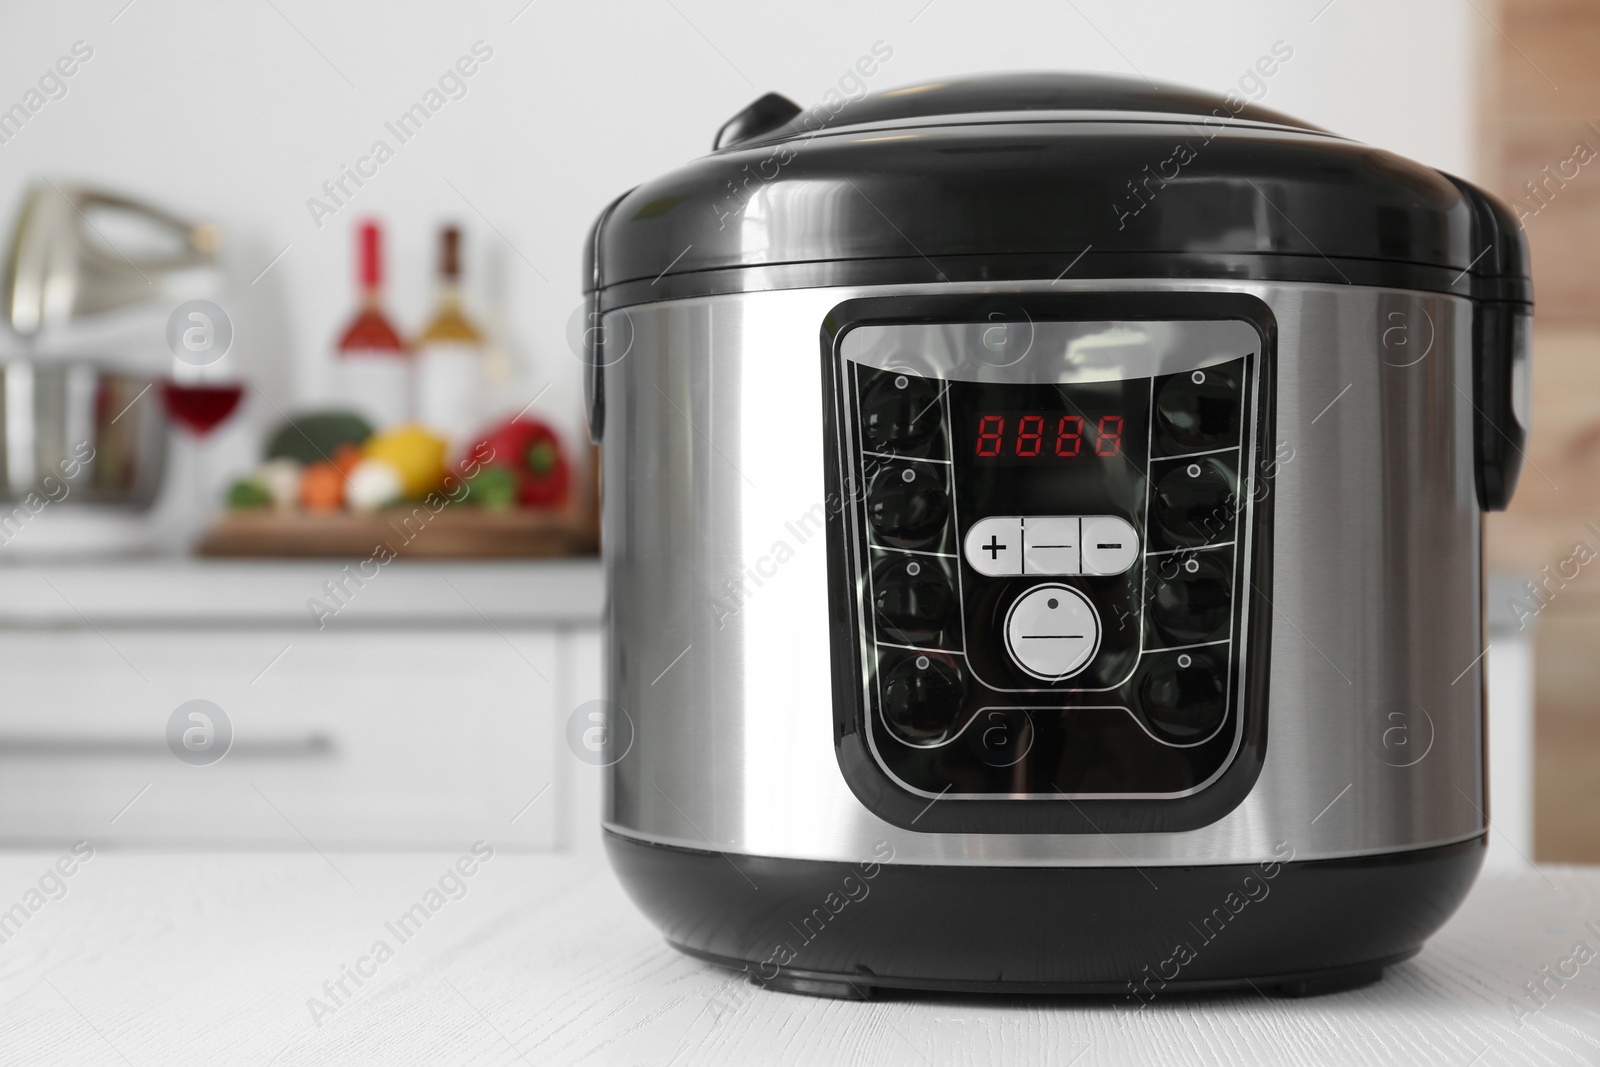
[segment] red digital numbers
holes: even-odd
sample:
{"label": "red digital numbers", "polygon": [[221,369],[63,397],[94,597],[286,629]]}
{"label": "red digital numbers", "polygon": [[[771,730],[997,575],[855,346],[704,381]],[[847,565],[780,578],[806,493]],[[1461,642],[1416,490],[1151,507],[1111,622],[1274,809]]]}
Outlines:
{"label": "red digital numbers", "polygon": [[995,457],[1000,454],[1005,420],[1002,416],[994,415],[980,416],[978,431],[976,454],[981,457]]}
{"label": "red digital numbers", "polygon": [[1061,457],[1071,457],[1079,455],[1081,450],[1083,421],[1082,417],[1077,415],[1064,415],[1060,417],[1054,454]]}
{"label": "red digital numbers", "polygon": [[[1014,434],[1007,438],[1005,416],[991,414],[979,416],[975,453],[978,457],[993,458],[1006,454],[1018,458],[1035,458],[1044,455],[1046,417],[1035,414],[1023,415],[1018,420]],[[1085,418],[1079,415],[1060,415],[1056,424],[1053,455],[1062,458],[1071,458],[1084,454]],[[1109,458],[1120,455],[1125,418],[1118,415],[1104,415],[1096,420],[1091,439],[1094,456]]]}
{"label": "red digital numbers", "polygon": [[1028,415],[1021,418],[1016,441],[1015,454],[1019,457],[1034,457],[1040,454],[1042,447],[1044,418],[1038,415]]}
{"label": "red digital numbers", "polygon": [[1119,455],[1123,421],[1122,416],[1108,415],[1100,418],[1098,422],[1098,434],[1095,446],[1095,454],[1099,456],[1111,457]]}

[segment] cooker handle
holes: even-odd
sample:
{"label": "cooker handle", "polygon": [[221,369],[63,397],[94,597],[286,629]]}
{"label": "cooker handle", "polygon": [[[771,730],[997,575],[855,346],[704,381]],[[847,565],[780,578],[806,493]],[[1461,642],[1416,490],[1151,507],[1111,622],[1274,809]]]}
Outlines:
{"label": "cooker handle", "polygon": [[1522,467],[1531,418],[1531,377],[1530,350],[1532,297],[1526,237],[1512,212],[1500,201],[1467,181],[1449,175],[1472,210],[1472,248],[1481,250],[1472,268],[1473,314],[1473,367],[1472,400],[1475,410],[1474,443],[1475,475],[1480,507],[1486,511],[1504,510],[1512,498]]}
{"label": "cooker handle", "polygon": [[584,388],[586,416],[591,443],[597,446],[602,442],[605,410],[602,354],[603,346],[603,331],[600,326],[599,295],[597,291],[585,293],[584,324],[581,345],[581,358],[584,364]]}
{"label": "cooker handle", "polygon": [[581,321],[574,335],[569,333],[569,345],[584,363],[584,384],[585,406],[591,442],[597,446],[602,442],[605,414],[604,381],[605,353],[605,331],[601,323],[602,310],[600,297],[602,285],[601,240],[604,224],[618,205],[632,190],[630,189],[609,203],[596,219],[589,232],[584,258],[584,302]]}
{"label": "cooker handle", "polygon": [[1531,413],[1531,368],[1529,350],[1531,327],[1531,305],[1506,301],[1484,301],[1475,305],[1473,332],[1475,377],[1473,391],[1477,414],[1475,432],[1476,476],[1480,506],[1487,511],[1506,510],[1515,490],[1523,464]]}
{"label": "cooker handle", "polygon": [[734,146],[754,139],[778,128],[800,114],[802,108],[792,100],[779,94],[769,92],[751,103],[727,121],[718,131],[713,140],[713,151]]}

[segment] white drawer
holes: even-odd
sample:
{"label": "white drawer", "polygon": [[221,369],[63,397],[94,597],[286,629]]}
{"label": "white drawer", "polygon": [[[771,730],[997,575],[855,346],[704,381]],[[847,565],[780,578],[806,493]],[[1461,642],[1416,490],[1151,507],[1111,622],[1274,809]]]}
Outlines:
{"label": "white drawer", "polygon": [[[562,782],[572,758],[561,750],[566,709],[558,652],[569,639],[552,630],[507,627],[457,628],[165,628],[159,630],[104,627],[0,634],[0,672],[7,694],[0,706],[0,841],[21,842],[89,841],[149,844],[223,844],[331,848],[359,846],[455,846],[481,838],[496,844],[551,848],[561,843]],[[222,708],[235,731],[231,750],[215,764],[194,767],[177,759],[166,745],[167,720],[179,705],[199,698]]]}

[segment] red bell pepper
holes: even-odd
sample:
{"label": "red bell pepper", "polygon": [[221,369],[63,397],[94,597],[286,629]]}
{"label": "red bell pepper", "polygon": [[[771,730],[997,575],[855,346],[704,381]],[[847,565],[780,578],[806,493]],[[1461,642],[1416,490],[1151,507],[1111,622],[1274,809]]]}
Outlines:
{"label": "red bell pepper", "polygon": [[506,469],[514,475],[518,486],[517,501],[523,507],[558,507],[566,501],[570,485],[570,468],[558,437],[548,425],[536,419],[518,416],[497,426],[467,450],[467,456],[488,454],[493,456],[486,466]]}

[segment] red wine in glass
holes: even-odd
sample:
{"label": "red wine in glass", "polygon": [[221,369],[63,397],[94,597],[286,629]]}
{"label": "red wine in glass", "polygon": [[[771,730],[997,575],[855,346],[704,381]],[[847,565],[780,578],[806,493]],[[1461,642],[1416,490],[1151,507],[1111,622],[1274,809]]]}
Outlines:
{"label": "red wine in glass", "polygon": [[162,383],[163,404],[170,417],[199,437],[204,437],[234,413],[243,394],[243,384],[239,382],[185,383],[168,380]]}

